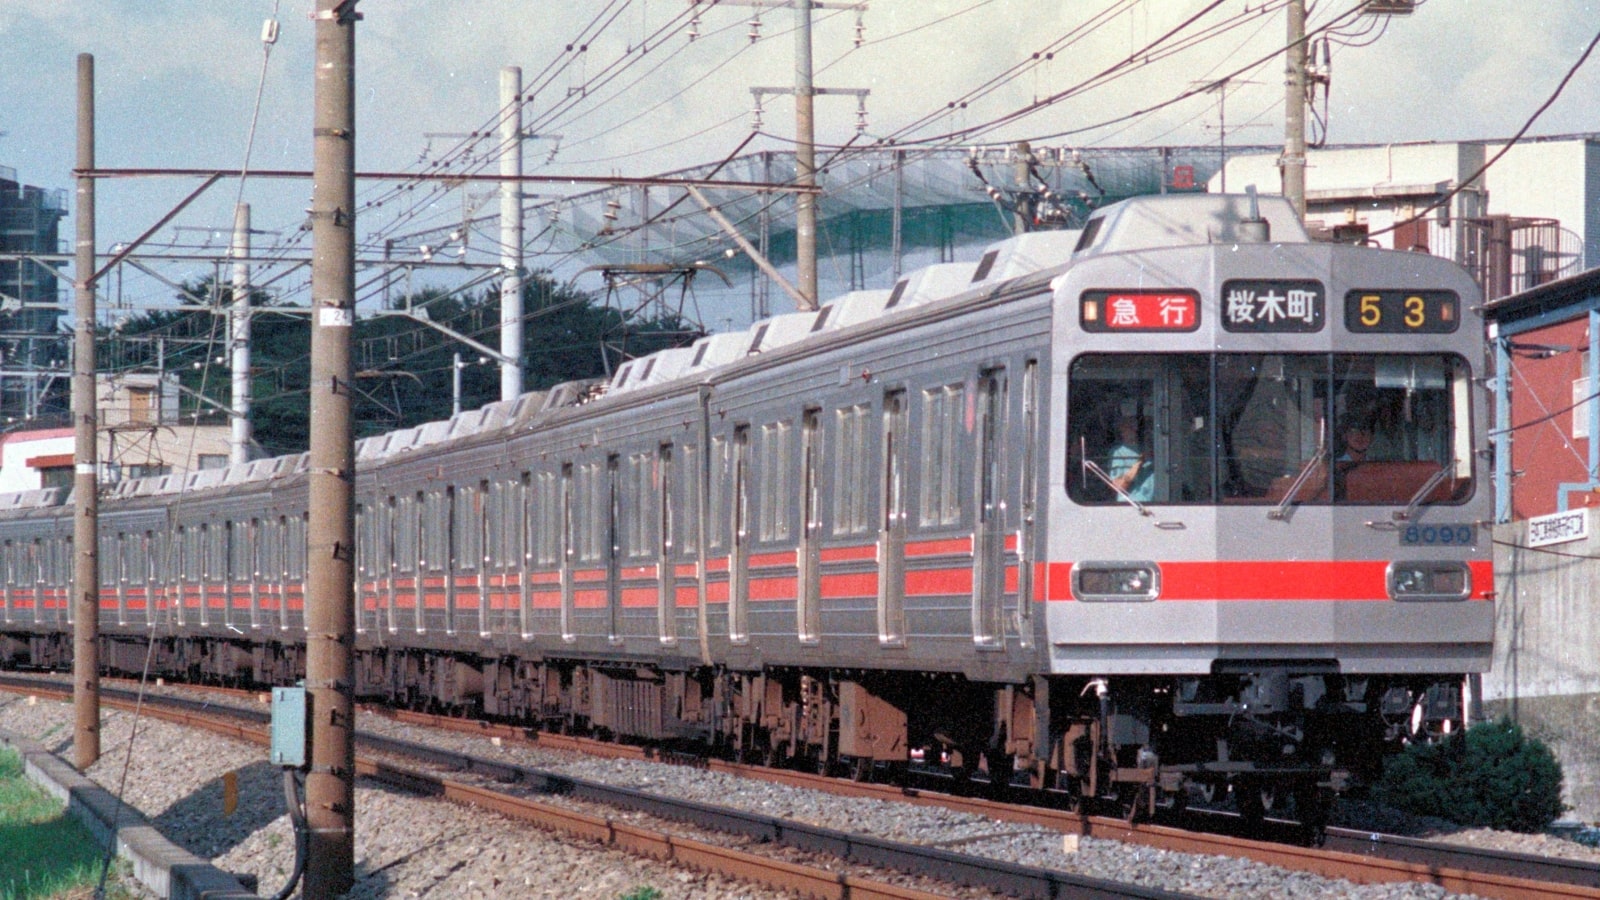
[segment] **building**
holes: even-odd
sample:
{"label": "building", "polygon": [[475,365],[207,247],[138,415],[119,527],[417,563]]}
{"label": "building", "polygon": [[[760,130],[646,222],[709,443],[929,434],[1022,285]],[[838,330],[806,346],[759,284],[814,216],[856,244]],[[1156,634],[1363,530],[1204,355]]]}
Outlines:
{"label": "building", "polygon": [[[1473,272],[1491,301],[1600,266],[1600,135],[1578,135],[1527,139],[1509,148],[1497,141],[1407,143],[1318,150],[1308,153],[1306,173],[1307,226],[1316,238],[1344,241],[1365,241],[1386,248],[1427,252],[1452,258]],[[1266,193],[1276,193],[1281,182],[1275,153],[1234,156],[1225,165],[1231,188],[1253,184]],[[1486,171],[1478,172],[1503,149],[1505,153]],[[1210,182],[1216,190],[1221,175]]]}
{"label": "building", "polygon": [[59,223],[66,214],[66,192],[20,184],[15,170],[0,165],[0,415],[29,420],[54,412],[66,412],[69,391],[64,371],[68,348],[58,334],[57,323],[63,312],[62,289],[58,268],[62,263],[47,257],[60,253]]}
{"label": "building", "polygon": [[[178,422],[178,393],[176,376],[135,373],[97,378],[97,395],[100,414],[98,445],[101,484],[108,487],[127,479],[226,467],[229,459],[230,428],[226,425],[188,425]],[[51,488],[71,489],[74,470],[75,435],[71,427],[18,429],[0,435],[0,494]]]}

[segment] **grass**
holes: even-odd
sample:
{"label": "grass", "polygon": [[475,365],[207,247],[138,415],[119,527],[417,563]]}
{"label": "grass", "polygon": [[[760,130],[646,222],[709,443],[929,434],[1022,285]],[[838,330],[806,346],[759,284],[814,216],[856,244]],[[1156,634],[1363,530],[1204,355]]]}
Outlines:
{"label": "grass", "polygon": [[[100,872],[102,849],[82,826],[65,812],[63,804],[34,785],[25,775],[20,756],[15,751],[0,749],[0,861],[0,900],[57,900],[91,896]],[[130,896],[119,888],[109,893],[111,897]]]}

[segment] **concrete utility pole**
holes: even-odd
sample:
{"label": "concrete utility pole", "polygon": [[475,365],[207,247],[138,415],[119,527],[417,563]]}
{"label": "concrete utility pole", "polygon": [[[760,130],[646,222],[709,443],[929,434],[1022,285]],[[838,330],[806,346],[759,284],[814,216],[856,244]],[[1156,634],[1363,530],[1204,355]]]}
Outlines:
{"label": "concrete utility pole", "polygon": [[234,260],[232,275],[232,303],[230,323],[232,404],[230,446],[230,464],[238,465],[249,461],[252,432],[251,415],[251,321],[252,313],[250,295],[250,206],[239,202],[236,206],[233,240],[229,251]]}
{"label": "concrete utility pole", "polygon": [[99,595],[97,475],[98,471],[95,322],[96,318],[96,265],[95,180],[88,173],[95,169],[94,57],[87,53],[77,56],[77,164],[76,253],[74,267],[76,324],[71,399],[74,427],[74,579],[73,583],[74,643],[73,667],[75,720],[74,753],[76,768],[85,770],[100,758],[100,711],[98,673]]}
{"label": "concrete utility pole", "polygon": [[1307,98],[1307,52],[1305,28],[1306,15],[1305,0],[1289,0],[1287,7],[1287,29],[1285,123],[1285,146],[1280,162],[1284,197],[1291,203],[1299,219],[1304,220],[1306,211],[1305,188],[1306,147],[1305,126],[1305,113]]}
{"label": "concrete utility pole", "polygon": [[[796,106],[796,185],[804,189],[814,188],[816,173],[814,135],[814,96],[830,94],[854,94],[862,104],[870,91],[863,89],[817,89],[813,81],[811,15],[812,9],[849,9],[865,11],[865,2],[827,2],[823,0],[711,0],[719,5],[770,8],[792,7],[796,12],[795,84],[793,88],[751,88],[758,105],[764,94],[794,94]],[[815,192],[805,189],[796,197],[796,289],[802,299],[797,299],[797,310],[812,311],[818,308],[816,232],[817,226]],[[705,0],[688,0],[694,6]]]}
{"label": "concrete utility pole", "polygon": [[[796,128],[796,183],[805,189],[815,185],[814,100],[811,29],[812,0],[792,0],[796,13],[795,78]],[[815,194],[803,193],[797,196],[797,287],[804,300],[798,306],[799,311],[816,310],[818,306],[816,231],[817,227]]]}
{"label": "concrete utility pole", "polygon": [[519,180],[523,172],[523,125],[521,95],[521,68],[505,67],[500,72],[500,98],[502,106],[500,171],[508,179],[501,183],[501,261],[506,273],[501,282],[501,353],[506,358],[501,365],[501,401],[514,401],[523,391],[523,252],[524,230],[521,184]]}
{"label": "concrete utility pole", "polygon": [[354,314],[355,143],[354,126],[355,0],[317,0],[315,20],[314,156],[312,211],[312,334],[308,554],[308,593],[306,611],[307,671],[311,764],[306,783],[306,811],[310,838],[303,890],[306,897],[331,897],[345,893],[353,886],[354,758],[353,728],[354,557],[354,462],[351,349]]}

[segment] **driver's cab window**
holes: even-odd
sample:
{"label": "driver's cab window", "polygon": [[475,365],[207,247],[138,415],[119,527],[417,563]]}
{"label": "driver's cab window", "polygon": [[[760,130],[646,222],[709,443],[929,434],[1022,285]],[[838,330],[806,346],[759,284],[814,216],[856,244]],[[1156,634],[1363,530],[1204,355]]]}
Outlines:
{"label": "driver's cab window", "polygon": [[1068,493],[1079,503],[1176,503],[1201,501],[1210,497],[1211,470],[1208,431],[1208,362],[1205,356],[1186,354],[1151,354],[1143,355],[1089,355],[1077,358],[1072,366],[1068,394]]}

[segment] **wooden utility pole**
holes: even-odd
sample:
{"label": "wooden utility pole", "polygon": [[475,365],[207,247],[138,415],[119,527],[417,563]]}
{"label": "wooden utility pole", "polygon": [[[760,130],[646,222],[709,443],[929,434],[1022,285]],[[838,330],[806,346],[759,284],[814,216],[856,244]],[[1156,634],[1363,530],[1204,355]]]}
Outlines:
{"label": "wooden utility pole", "polygon": [[74,276],[76,321],[71,399],[75,436],[73,494],[74,509],[73,570],[74,657],[73,662],[75,720],[74,753],[76,768],[85,770],[100,758],[100,711],[98,673],[99,597],[97,474],[98,470],[95,322],[96,316],[96,265],[95,180],[90,174],[95,168],[94,115],[94,56],[86,53],[77,56],[77,192]]}
{"label": "wooden utility pole", "polygon": [[304,891],[306,897],[331,897],[346,893],[353,884],[354,760],[353,648],[354,638],[354,448],[353,444],[351,338],[354,318],[355,138],[354,92],[355,0],[317,0],[315,20],[314,155],[312,210],[312,338],[309,476],[308,589],[306,612],[307,670],[311,764],[306,783],[307,826],[310,832]]}
{"label": "wooden utility pole", "polygon": [[1305,126],[1307,95],[1307,49],[1305,29],[1306,12],[1305,0],[1289,0],[1287,7],[1287,30],[1285,120],[1285,146],[1280,162],[1284,196],[1292,205],[1298,218],[1303,221],[1306,213],[1305,186],[1306,148]]}

